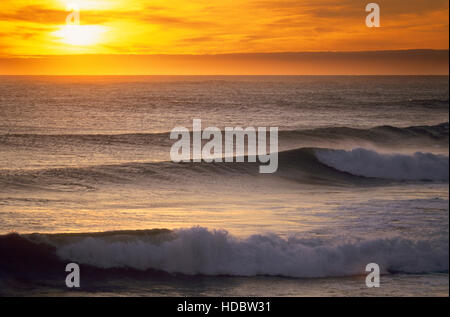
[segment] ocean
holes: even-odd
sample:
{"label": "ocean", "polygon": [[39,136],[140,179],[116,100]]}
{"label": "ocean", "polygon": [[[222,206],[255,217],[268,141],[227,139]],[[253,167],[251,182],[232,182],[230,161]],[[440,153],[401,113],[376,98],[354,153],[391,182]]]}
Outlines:
{"label": "ocean", "polygon": [[[449,76],[109,76],[104,77],[0,76],[0,296],[449,296]],[[173,163],[170,157],[170,131],[176,127],[192,128],[193,119],[201,119],[203,127],[278,127],[278,171],[272,174],[258,173],[259,163],[246,162],[220,163],[193,162]],[[80,264],[81,288],[66,288],[65,265],[72,262]],[[381,272],[380,287],[368,288],[365,284],[367,263],[378,263]]]}

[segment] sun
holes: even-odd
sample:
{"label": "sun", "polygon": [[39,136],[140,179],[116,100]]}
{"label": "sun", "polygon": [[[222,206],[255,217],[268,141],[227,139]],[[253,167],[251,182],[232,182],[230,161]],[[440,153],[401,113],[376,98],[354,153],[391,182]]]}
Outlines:
{"label": "sun", "polygon": [[61,29],[53,33],[53,35],[59,38],[61,42],[72,45],[77,46],[88,46],[98,44],[101,40],[102,35],[105,31],[104,27],[97,25],[66,25],[61,27]]}

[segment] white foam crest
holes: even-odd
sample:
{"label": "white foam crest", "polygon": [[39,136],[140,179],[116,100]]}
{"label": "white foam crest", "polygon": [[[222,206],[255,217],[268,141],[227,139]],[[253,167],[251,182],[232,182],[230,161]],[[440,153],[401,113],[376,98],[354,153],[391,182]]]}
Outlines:
{"label": "white foam crest", "polygon": [[176,230],[172,234],[172,238],[163,242],[153,242],[137,237],[131,241],[110,241],[97,237],[91,237],[60,247],[57,252],[62,259],[90,265],[101,268],[131,268],[139,270],[154,269],[173,273],[215,275],[229,275],[242,276],[271,275],[295,277],[315,277],[344,276],[365,274],[365,265],[372,262],[378,263],[383,273],[395,271],[413,273],[448,271],[449,254],[448,239],[423,241],[416,241],[400,238],[396,238],[346,242],[331,245],[319,239],[304,240],[296,238],[285,239],[274,235],[254,235],[244,239],[235,238],[225,231],[208,230],[204,228],[196,227],[189,229]]}
{"label": "white foam crest", "polygon": [[418,180],[449,181],[449,157],[444,155],[437,155],[429,153],[416,152],[412,155],[396,154],[381,154],[374,151],[361,148],[357,148],[350,151],[341,150],[321,149],[316,150],[316,156],[322,163],[341,171],[350,173],[354,175],[368,177],[401,180]]}

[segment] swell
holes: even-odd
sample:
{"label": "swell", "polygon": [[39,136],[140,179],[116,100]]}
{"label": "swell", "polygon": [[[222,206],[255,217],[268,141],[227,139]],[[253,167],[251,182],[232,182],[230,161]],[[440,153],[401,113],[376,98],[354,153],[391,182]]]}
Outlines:
{"label": "swell", "polygon": [[329,140],[348,139],[358,139],[381,144],[425,138],[437,141],[440,140],[444,141],[448,140],[449,130],[449,123],[445,122],[437,125],[425,126],[414,126],[402,128],[390,126],[382,126],[366,129],[362,129],[343,127],[335,127],[321,128],[309,130],[283,131],[279,133],[287,137],[302,139],[308,137],[318,138],[329,141]]}
{"label": "swell", "polygon": [[127,277],[133,276],[134,272],[148,272],[152,274],[162,274],[248,276],[281,276],[303,278],[361,275],[365,273],[365,265],[372,262],[379,264],[382,273],[421,273],[448,272],[449,258],[448,237],[425,240],[415,240],[398,237],[383,239],[354,239],[327,241],[320,238],[284,238],[274,235],[255,235],[245,238],[237,238],[222,230],[208,230],[204,228],[195,227],[190,229],[168,230],[152,230],[81,234],[41,234],[25,235],[11,234],[0,237],[0,275],[17,276],[36,275],[48,276],[61,271],[65,263],[77,262],[83,269],[102,271]]}
{"label": "swell", "polygon": [[409,99],[408,101],[409,105],[416,106],[418,106],[426,108],[444,108],[444,109],[449,107],[449,99],[427,98],[429,99]]}
{"label": "swell", "polygon": [[[316,140],[321,139],[325,141],[354,139],[381,144],[392,143],[396,143],[404,141],[421,139],[423,138],[435,141],[448,141],[449,129],[449,122],[445,122],[437,125],[423,126],[414,126],[402,128],[390,126],[382,126],[366,129],[362,129],[343,127],[336,127],[320,128],[309,130],[283,130],[279,131],[279,140],[297,140],[304,141],[312,138]],[[146,146],[154,145],[169,146],[174,143],[169,137],[169,133],[135,133],[133,134],[0,134],[0,145],[16,147],[19,146],[28,147],[51,146],[59,144],[69,144],[83,146],[87,144],[100,145],[123,145]]]}

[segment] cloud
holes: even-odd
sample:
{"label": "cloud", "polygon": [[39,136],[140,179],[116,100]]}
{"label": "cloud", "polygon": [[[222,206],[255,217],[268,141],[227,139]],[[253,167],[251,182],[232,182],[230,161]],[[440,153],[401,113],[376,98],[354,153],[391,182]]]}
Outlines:
{"label": "cloud", "polygon": [[30,5],[28,6],[22,7],[12,12],[0,11],[0,20],[7,21],[24,21],[38,23],[46,24],[51,23],[63,23],[67,15],[67,11],[46,8],[38,5]]}
{"label": "cloud", "polygon": [[[215,24],[213,21],[204,21],[162,14],[157,12],[162,10],[162,7],[149,6],[148,10],[140,11],[115,11],[105,10],[101,11],[95,10],[80,11],[81,21],[84,24],[100,24],[108,22],[129,19],[133,20],[138,23],[147,23],[168,26],[196,28],[203,27],[209,27]],[[37,5],[30,5],[19,8],[12,12],[8,12],[0,11],[0,20],[7,21],[23,21],[41,24],[64,24],[67,16],[69,12],[65,10],[49,8]]]}
{"label": "cloud", "polygon": [[[88,3],[98,3],[81,11],[81,24],[102,25],[109,30],[97,46],[88,48],[89,53],[103,53],[106,48],[108,52],[140,54],[150,53],[195,54],[213,54],[243,52],[264,52],[341,50],[345,51],[358,50],[426,48],[448,49],[448,2],[441,0],[426,1],[422,0],[377,0],[381,8],[381,29],[370,29],[365,26],[365,6],[370,0],[242,0],[236,1],[200,0],[152,0],[150,5],[146,0],[84,0]],[[0,0],[0,26],[3,33],[1,42],[8,42],[9,55],[21,54],[36,55],[44,54],[81,53],[77,49],[57,42],[52,33],[55,29],[64,25],[67,15],[63,1],[36,0],[32,6],[26,0]]]}

